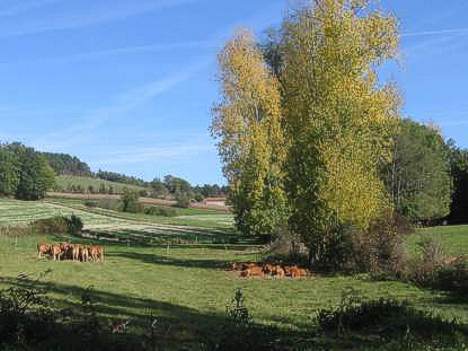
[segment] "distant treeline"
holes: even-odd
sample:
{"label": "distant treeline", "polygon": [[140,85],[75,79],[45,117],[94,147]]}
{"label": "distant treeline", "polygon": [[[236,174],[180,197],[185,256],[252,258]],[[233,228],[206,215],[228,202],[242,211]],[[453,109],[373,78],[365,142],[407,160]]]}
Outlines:
{"label": "distant treeline", "polygon": [[[169,175],[165,176],[162,180],[157,178],[149,182],[139,178],[118,173],[100,170],[96,173],[92,172],[88,164],[77,157],[67,154],[61,153],[39,152],[20,143],[10,143],[0,144],[0,195],[7,196],[13,196],[19,199],[34,200],[43,198],[48,190],[53,189],[57,190],[59,186],[55,180],[55,175],[61,175],[87,177],[136,186],[143,187],[140,195],[164,198],[168,196],[177,198],[180,202],[188,204],[193,199],[200,201],[207,197],[225,196],[228,190],[227,186],[214,185],[209,184],[193,186],[185,179]],[[65,191],[97,193],[113,193],[117,190],[110,186],[106,187],[103,183],[96,186],[84,186],[78,183],[70,185],[69,189],[59,189]]]}

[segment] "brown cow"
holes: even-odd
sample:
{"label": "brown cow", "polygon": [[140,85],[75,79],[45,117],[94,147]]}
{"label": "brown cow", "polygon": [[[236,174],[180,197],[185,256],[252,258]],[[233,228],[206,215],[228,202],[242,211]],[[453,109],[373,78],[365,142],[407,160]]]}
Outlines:
{"label": "brown cow", "polygon": [[42,255],[50,254],[50,249],[51,249],[50,245],[43,243],[39,243],[37,244],[38,258],[42,258],[44,256]]}
{"label": "brown cow", "polygon": [[89,254],[88,247],[86,246],[81,246],[80,249],[80,257],[82,262],[87,262],[89,258]]}
{"label": "brown cow", "polygon": [[273,271],[274,267],[273,265],[269,264],[265,264],[263,267],[263,272],[268,275],[271,275]]}
{"label": "brown cow", "polygon": [[61,245],[52,244],[51,247],[50,251],[54,261],[58,260],[59,262],[61,258],[63,254],[61,247],[59,246]]}
{"label": "brown cow", "polygon": [[104,252],[102,247],[98,245],[93,245],[89,247],[89,255],[92,260],[96,262],[101,261],[99,262],[103,262],[104,258]]}
{"label": "brown cow", "polygon": [[81,245],[77,244],[73,244],[72,247],[72,259],[73,261],[80,260],[80,251]]}
{"label": "brown cow", "polygon": [[72,246],[70,243],[64,242],[66,243],[60,243],[60,247],[62,251],[62,256],[64,259],[68,259],[72,258]]}
{"label": "brown cow", "polygon": [[88,247],[88,252],[90,260],[95,261],[95,263],[98,259],[98,250],[96,246],[94,245]]}
{"label": "brown cow", "polygon": [[306,277],[307,275],[307,271],[304,269],[296,267],[298,266],[294,266],[292,267],[291,268],[291,277],[293,278],[297,278]]}
{"label": "brown cow", "polygon": [[98,261],[103,262],[104,262],[104,248],[102,246],[96,245],[97,253],[97,257]]}
{"label": "brown cow", "polygon": [[283,269],[280,265],[275,265],[277,266],[274,266],[272,271],[272,275],[278,278],[284,278],[285,274],[285,271]]}
{"label": "brown cow", "polygon": [[250,277],[254,276],[263,277],[264,275],[263,268],[259,266],[255,265],[242,271],[240,275],[242,277]]}

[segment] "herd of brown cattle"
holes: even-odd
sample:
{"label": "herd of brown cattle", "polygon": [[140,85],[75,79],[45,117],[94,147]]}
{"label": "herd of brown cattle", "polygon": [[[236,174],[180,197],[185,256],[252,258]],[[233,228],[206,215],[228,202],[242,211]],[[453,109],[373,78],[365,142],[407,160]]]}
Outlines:
{"label": "herd of brown cattle", "polygon": [[310,275],[310,273],[308,270],[301,268],[296,265],[291,266],[265,263],[266,264],[250,263],[232,263],[231,270],[240,272],[240,277],[260,277],[271,276],[277,278],[282,278],[286,277],[297,278],[306,277]]}
{"label": "herd of brown cattle", "polygon": [[41,243],[37,244],[38,257],[41,258],[45,256],[49,256],[51,258],[55,261],[65,260],[69,260],[85,262],[91,261],[98,262],[104,262],[104,250],[102,246],[96,245],[89,245],[73,244],[65,242],[66,243],[53,244]]}

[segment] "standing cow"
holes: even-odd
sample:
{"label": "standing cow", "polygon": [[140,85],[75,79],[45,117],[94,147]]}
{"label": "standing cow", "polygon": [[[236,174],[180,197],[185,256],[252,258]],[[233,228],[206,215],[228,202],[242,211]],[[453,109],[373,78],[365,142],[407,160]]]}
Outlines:
{"label": "standing cow", "polygon": [[42,258],[45,255],[50,254],[50,245],[43,243],[38,243],[37,246],[38,258]]}

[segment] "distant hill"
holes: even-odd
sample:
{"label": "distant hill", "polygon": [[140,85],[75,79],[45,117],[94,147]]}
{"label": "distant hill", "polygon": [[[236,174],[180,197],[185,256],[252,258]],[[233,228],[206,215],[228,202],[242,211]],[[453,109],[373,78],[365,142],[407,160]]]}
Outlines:
{"label": "distant hill", "polygon": [[86,177],[70,175],[61,175],[56,177],[56,186],[54,190],[60,192],[90,193],[121,194],[125,187],[139,191],[147,190],[144,187],[121,183],[90,177]]}

